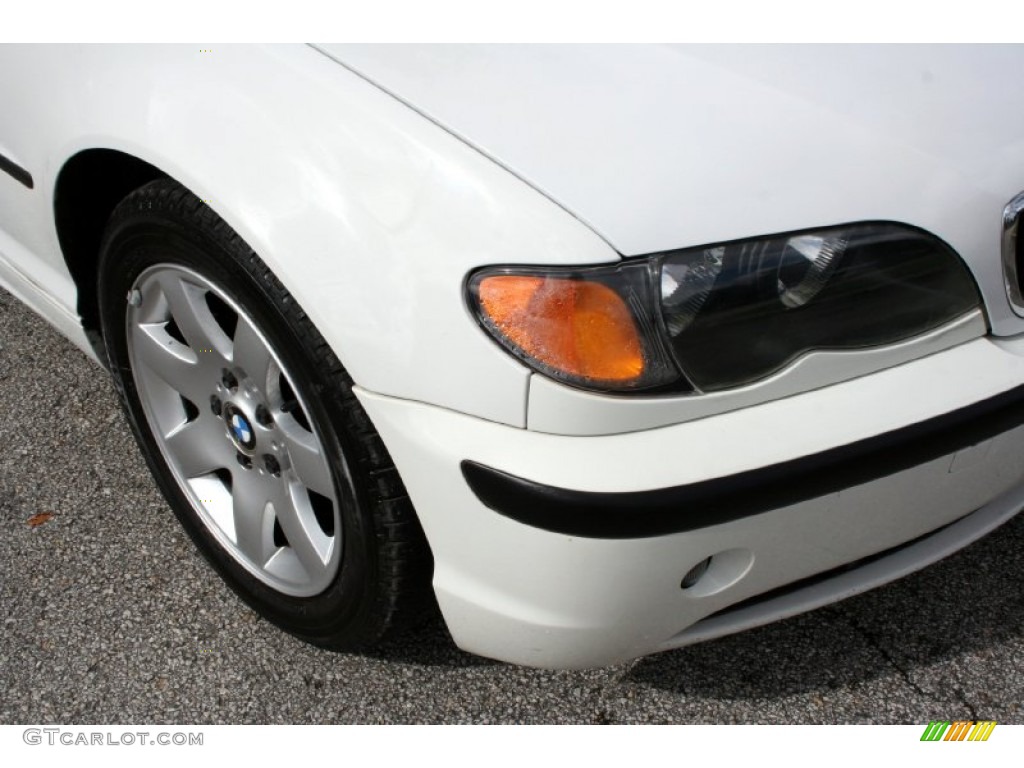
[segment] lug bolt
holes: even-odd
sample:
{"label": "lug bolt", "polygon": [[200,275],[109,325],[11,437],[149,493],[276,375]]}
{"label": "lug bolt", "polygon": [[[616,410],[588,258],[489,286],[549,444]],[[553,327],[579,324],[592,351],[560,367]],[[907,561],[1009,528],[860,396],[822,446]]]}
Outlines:
{"label": "lug bolt", "polygon": [[237,388],[238,384],[237,378],[227,369],[222,369],[222,382],[225,388],[233,392]]}
{"label": "lug bolt", "polygon": [[267,454],[263,456],[264,464],[267,472],[276,477],[280,476],[280,470],[281,472],[280,464],[274,456]]}
{"label": "lug bolt", "polygon": [[222,403],[220,399],[217,395],[211,395],[210,400],[211,409],[214,415],[219,417],[222,413]]}
{"label": "lug bolt", "polygon": [[236,456],[238,462],[243,468],[248,470],[252,468],[252,459],[239,451]]}
{"label": "lug bolt", "polygon": [[264,405],[260,404],[255,408],[255,420],[261,425],[265,427],[270,427],[273,422],[272,417],[268,409]]}

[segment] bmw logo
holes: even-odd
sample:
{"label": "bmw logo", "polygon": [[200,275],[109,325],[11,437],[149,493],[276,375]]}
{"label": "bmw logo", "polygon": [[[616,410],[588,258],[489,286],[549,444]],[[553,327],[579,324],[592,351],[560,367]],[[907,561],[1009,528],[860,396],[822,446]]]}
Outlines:
{"label": "bmw logo", "polygon": [[231,423],[231,430],[236,440],[241,443],[248,443],[252,437],[252,433],[250,428],[244,417],[237,413],[232,416]]}
{"label": "bmw logo", "polygon": [[225,408],[225,419],[231,436],[237,445],[247,450],[252,450],[255,446],[255,437],[253,429],[248,419],[234,405],[230,405]]}

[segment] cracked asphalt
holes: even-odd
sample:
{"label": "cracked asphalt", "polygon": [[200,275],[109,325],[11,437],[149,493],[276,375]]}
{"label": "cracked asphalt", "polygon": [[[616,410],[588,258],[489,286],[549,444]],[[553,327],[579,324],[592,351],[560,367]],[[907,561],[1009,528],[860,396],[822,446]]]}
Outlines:
{"label": "cracked asphalt", "polygon": [[[456,650],[439,620],[369,656],[334,653],[306,646],[260,619],[228,590],[195,552],[155,488],[120,413],[113,389],[102,371],[8,294],[0,291],[0,611],[0,723],[638,723],[925,723],[933,719],[986,719],[1024,724],[1024,515],[948,560],[902,581],[819,611],[729,638],[604,669],[578,672],[537,671],[484,660]],[[42,512],[53,517],[33,528],[28,519]]]}

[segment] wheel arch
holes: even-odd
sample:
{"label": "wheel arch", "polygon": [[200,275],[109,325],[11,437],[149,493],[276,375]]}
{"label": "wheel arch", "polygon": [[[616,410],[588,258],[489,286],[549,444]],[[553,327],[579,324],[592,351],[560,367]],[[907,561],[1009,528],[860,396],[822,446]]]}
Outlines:
{"label": "wheel arch", "polygon": [[77,310],[85,330],[99,358],[103,359],[97,297],[98,293],[97,278],[100,246],[105,226],[116,206],[134,190],[151,181],[168,175],[153,165],[133,155],[114,149],[93,148],[82,150],[68,158],[59,171],[54,187],[53,206],[55,229],[64,260],[77,291]]}

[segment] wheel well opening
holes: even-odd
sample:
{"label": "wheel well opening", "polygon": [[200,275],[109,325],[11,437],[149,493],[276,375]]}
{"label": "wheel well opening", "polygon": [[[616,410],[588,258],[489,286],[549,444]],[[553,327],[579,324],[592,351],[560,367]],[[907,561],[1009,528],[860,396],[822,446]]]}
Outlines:
{"label": "wheel well opening", "polygon": [[100,347],[100,327],[97,302],[97,275],[99,251],[104,228],[116,205],[132,191],[148,182],[166,175],[154,166],[125,153],[108,149],[89,149],[76,154],[65,163],[57,179],[54,197],[54,210],[56,230],[64,259],[77,289],[77,310],[82,319],[84,328],[101,360],[105,358]]}

